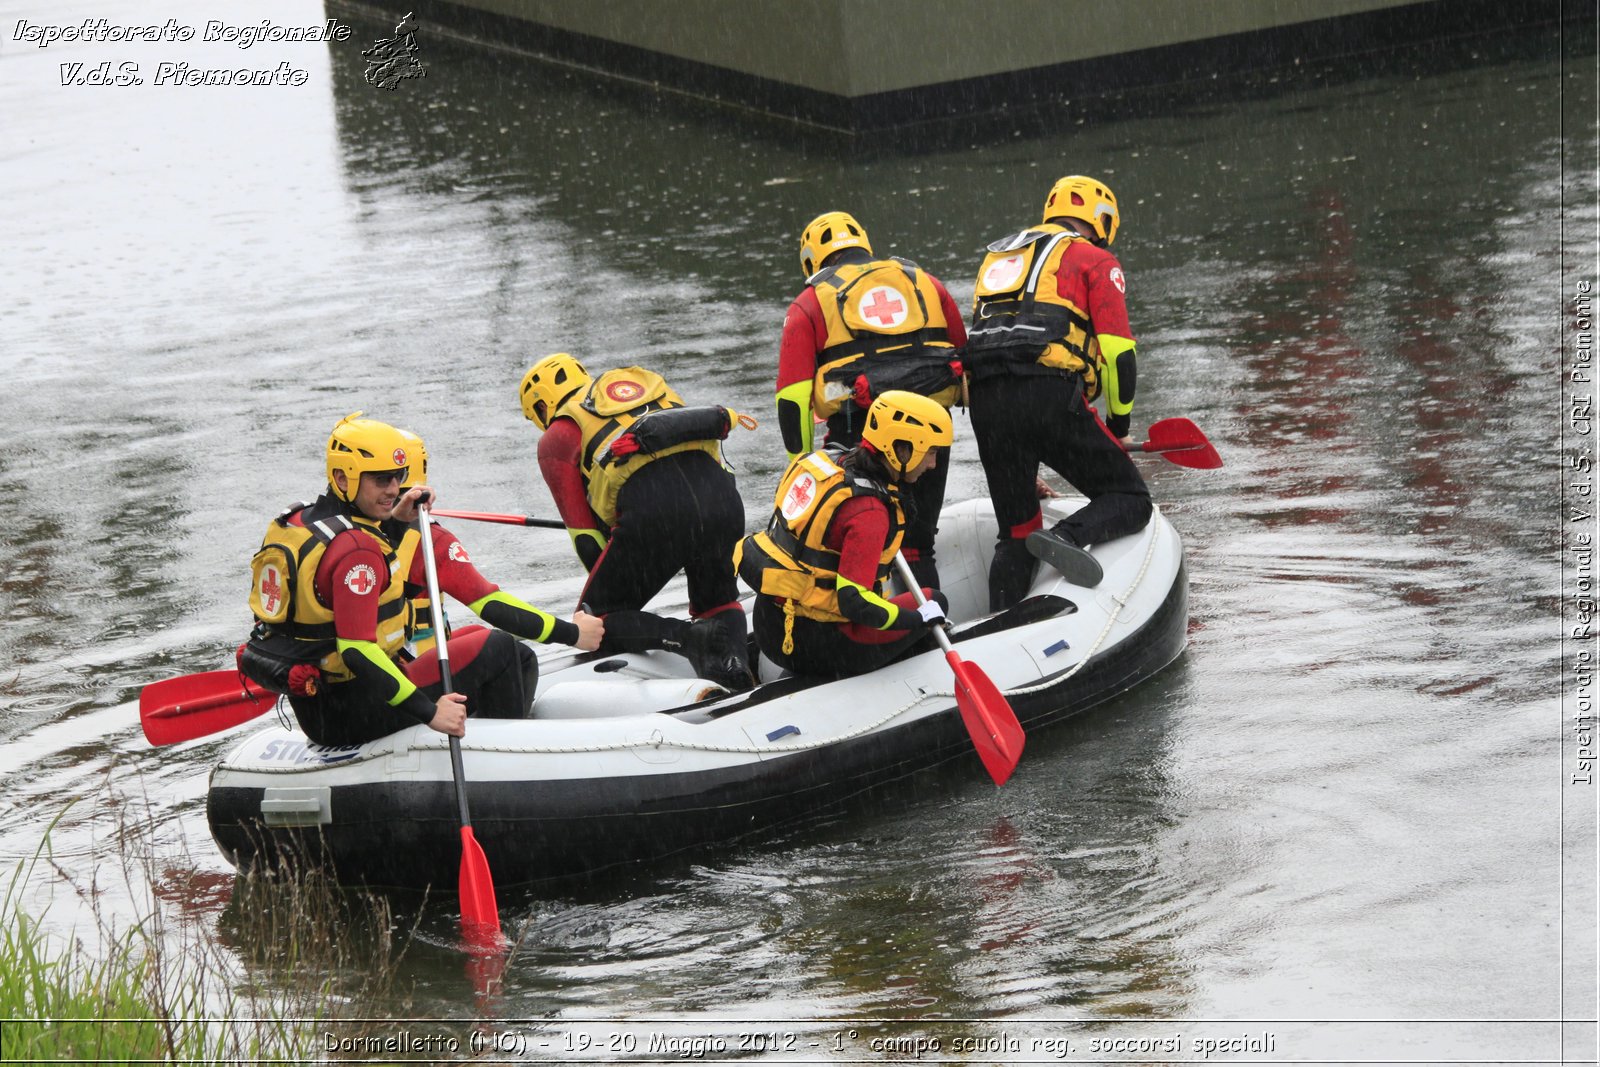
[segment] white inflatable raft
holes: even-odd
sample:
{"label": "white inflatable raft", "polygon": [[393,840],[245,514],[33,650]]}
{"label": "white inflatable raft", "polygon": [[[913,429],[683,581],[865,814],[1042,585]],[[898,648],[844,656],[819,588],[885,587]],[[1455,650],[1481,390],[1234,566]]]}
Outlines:
{"label": "white inflatable raft", "polygon": [[[516,884],[634,864],[758,832],[835,805],[848,796],[936,764],[960,760],[976,780],[988,781],[957,710],[949,664],[936,648],[867,675],[838,681],[783,677],[763,660],[756,689],[736,696],[695,677],[683,658],[665,652],[604,656],[561,649],[541,659],[541,678],[531,720],[471,719],[462,748],[474,831],[498,883]],[[937,555],[959,654],[988,673],[1032,732],[1134,687],[1178,657],[1186,642],[1187,583],[1181,538],[1158,511],[1143,532],[1092,548],[1105,573],[1096,589],[1078,588],[1042,564],[1029,598],[1006,613],[987,616],[987,569],[994,542],[993,512],[987,500],[950,505],[942,514]],[[268,853],[329,864],[345,884],[453,888],[460,859],[457,809],[447,739],[420,725],[356,748],[317,747],[298,731],[278,725],[247,737],[213,770],[207,812],[214,838],[229,860],[243,869]],[[1083,504],[1071,499],[1046,502],[1048,509],[1062,515]],[[1026,752],[1016,774],[1030,773]]]}

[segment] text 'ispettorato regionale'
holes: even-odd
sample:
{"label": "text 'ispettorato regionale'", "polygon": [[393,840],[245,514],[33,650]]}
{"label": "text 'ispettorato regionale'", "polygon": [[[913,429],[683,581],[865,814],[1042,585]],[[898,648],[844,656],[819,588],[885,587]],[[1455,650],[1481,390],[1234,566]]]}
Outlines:
{"label": "text 'ispettorato regionale'", "polygon": [[[266,20],[240,25],[212,19],[196,26],[170,18],[161,23],[141,24],[119,23],[100,16],[69,24],[36,23],[20,18],[12,28],[11,40],[44,49],[54,44],[103,43],[107,44],[218,43],[246,50],[259,44],[344,42],[354,34],[352,28],[333,18],[314,25],[283,25]],[[309,72],[284,61],[271,68],[197,66],[193,62],[168,59],[156,61],[152,80],[155,85],[302,85],[309,79]],[[61,85],[145,85],[140,63],[129,60],[117,62],[108,59],[97,63],[74,62],[61,64]]]}

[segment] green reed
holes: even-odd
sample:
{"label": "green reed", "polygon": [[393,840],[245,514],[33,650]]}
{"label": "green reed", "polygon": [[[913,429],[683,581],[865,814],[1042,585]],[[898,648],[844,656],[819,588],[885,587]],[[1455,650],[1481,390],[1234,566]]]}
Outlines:
{"label": "green reed", "polygon": [[[138,921],[124,925],[101,914],[101,888],[73,886],[91,914],[91,932],[57,933],[45,921],[50,907],[35,915],[24,905],[25,891],[35,881],[57,816],[31,860],[17,863],[0,901],[0,1062],[75,1062],[267,1063],[319,1060],[317,1045],[332,1025],[349,1034],[369,1028],[353,1020],[374,1016],[374,1004],[393,1003],[395,979],[407,938],[397,938],[387,904],[380,897],[342,892],[325,876],[289,863],[240,877],[216,925],[173,919],[170,904],[149,896]],[[162,868],[140,844],[142,835],[123,833],[125,871],[143,868],[143,879],[130,879],[130,886],[153,887]]]}

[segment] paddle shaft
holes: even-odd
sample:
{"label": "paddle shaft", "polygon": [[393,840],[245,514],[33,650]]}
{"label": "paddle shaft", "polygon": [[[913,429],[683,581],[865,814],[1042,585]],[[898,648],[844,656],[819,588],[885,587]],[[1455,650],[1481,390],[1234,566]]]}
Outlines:
{"label": "paddle shaft", "polygon": [[[437,568],[432,549],[432,520],[427,510],[419,508],[418,513],[425,573],[432,611],[439,620],[435,645],[443,693],[453,692],[453,685],[448,650],[448,635],[442,624],[444,607],[438,581]],[[465,785],[464,768],[459,738],[449,734],[449,744],[460,822],[464,828],[472,827]]]}
{"label": "paddle shaft", "polygon": [[450,510],[439,509],[432,512],[435,516],[449,518],[551,529],[566,529],[565,523],[560,520],[535,518],[516,514]]}
{"label": "paddle shaft", "polygon": [[[922,592],[920,584],[916,579],[902,553],[897,552],[894,560],[898,576],[907,586],[919,606],[927,602]],[[953,653],[953,647],[942,625],[935,624],[932,628],[935,639],[945,653]]]}
{"label": "paddle shaft", "polygon": [[1161,445],[1154,441],[1148,440],[1143,442],[1125,444],[1124,448],[1130,453],[1153,454],[1159,455],[1174,452],[1194,451],[1204,448],[1204,444],[1177,444]]}

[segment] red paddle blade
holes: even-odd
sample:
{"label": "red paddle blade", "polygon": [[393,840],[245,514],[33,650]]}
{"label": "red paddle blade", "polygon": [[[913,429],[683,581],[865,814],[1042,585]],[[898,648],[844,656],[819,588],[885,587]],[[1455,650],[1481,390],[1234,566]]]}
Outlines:
{"label": "red paddle blade", "polygon": [[1208,439],[1195,423],[1185,417],[1173,417],[1154,422],[1148,427],[1149,439],[1137,447],[1142,451],[1161,453],[1165,459],[1177,465],[1198,469],[1216,469],[1223,466],[1222,459]]}
{"label": "red paddle blade", "polygon": [[476,948],[500,948],[503,942],[496,899],[487,859],[470,826],[461,826],[462,855],[459,884],[463,934],[468,942]]}
{"label": "red paddle blade", "polygon": [[959,710],[983,765],[997,786],[1004,784],[1016,767],[1023,749],[1025,736],[1021,725],[1005,697],[980,667],[962,660],[953,650],[946,654],[955,676],[955,691]]}
{"label": "red paddle blade", "polygon": [[262,689],[244,680],[236,670],[219,670],[167,679],[142,687],[140,699],[140,718],[146,738],[152,745],[159,746],[190,740],[225,730],[259,716],[273,707],[278,695]]}

